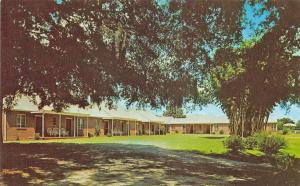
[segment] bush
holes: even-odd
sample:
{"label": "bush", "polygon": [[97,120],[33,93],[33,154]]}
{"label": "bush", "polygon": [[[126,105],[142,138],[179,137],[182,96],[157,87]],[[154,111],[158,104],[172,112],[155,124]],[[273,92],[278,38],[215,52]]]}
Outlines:
{"label": "bush", "polygon": [[221,129],[219,132],[219,134],[223,135],[224,134],[224,130]]}
{"label": "bush", "polygon": [[88,136],[89,138],[95,136],[91,133],[88,133]]}
{"label": "bush", "polygon": [[281,169],[283,170],[287,170],[293,168],[295,164],[295,156],[293,155],[287,154],[289,153],[279,153],[273,156],[274,160],[274,162],[273,162],[276,167]]}
{"label": "bush", "polygon": [[16,137],[16,141],[19,141],[20,139],[18,135]]}
{"label": "bush", "polygon": [[284,135],[288,134],[289,130],[288,128],[283,128],[282,133]]}
{"label": "bush", "polygon": [[178,134],[180,132],[177,130],[175,130],[175,133]]}
{"label": "bush", "polygon": [[112,137],[112,135],[113,134],[109,133],[108,132],[107,137]]}
{"label": "bush", "polygon": [[37,140],[41,139],[40,138],[40,134],[39,133],[35,133],[34,135],[34,139]]}
{"label": "bush", "polygon": [[244,146],[243,148],[243,142],[241,137],[236,135],[233,135],[225,139],[224,144],[227,148],[228,148],[233,152],[235,153],[241,150],[243,150]]}
{"label": "bush", "polygon": [[257,141],[259,150],[260,150],[266,154],[266,155],[270,156],[272,154],[278,153],[280,149],[285,148],[286,146],[286,142],[284,138],[277,136],[261,136]]}
{"label": "bush", "polygon": [[95,136],[99,136],[101,132],[100,129],[100,125],[98,122],[95,127],[95,133],[94,134]]}
{"label": "bush", "polygon": [[247,149],[251,150],[256,148],[257,146],[257,140],[255,136],[248,136],[248,137],[244,139],[243,144],[244,142],[244,147]]}

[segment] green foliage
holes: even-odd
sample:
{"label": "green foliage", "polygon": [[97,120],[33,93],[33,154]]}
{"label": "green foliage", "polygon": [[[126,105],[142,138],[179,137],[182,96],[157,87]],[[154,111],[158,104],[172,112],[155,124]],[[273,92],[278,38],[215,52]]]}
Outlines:
{"label": "green foliage", "polygon": [[256,136],[247,136],[249,137],[245,138],[243,142],[244,144],[245,149],[249,149],[251,150],[256,148],[257,146],[257,141]]}
{"label": "green foliage", "polygon": [[184,113],[182,108],[178,108],[177,106],[173,107],[171,106],[167,106],[166,110],[163,114],[163,116],[170,116],[176,118],[185,118],[186,116]]}
{"label": "green foliage", "polygon": [[284,127],[283,126],[284,124],[289,123],[294,123],[294,121],[292,119],[288,118],[280,118],[282,119],[278,119],[277,122],[277,129],[279,130],[283,130]]}
{"label": "green foliage", "polygon": [[244,149],[243,142],[241,137],[236,135],[232,135],[228,137],[227,137],[224,142],[224,145],[232,151],[230,152],[237,153],[239,151],[243,150]]}
{"label": "green foliage", "polygon": [[286,171],[286,170],[290,170],[290,169],[294,168],[295,164],[295,155],[291,155],[287,153],[279,153],[272,156],[274,158],[274,162],[273,162],[276,167]]}
{"label": "green foliage", "polygon": [[224,130],[222,128],[219,132],[219,134],[223,135],[224,134]]}
{"label": "green foliage", "polygon": [[40,134],[39,133],[35,133],[34,135],[34,139],[37,140],[41,139],[40,138]]}
{"label": "green foliage", "polygon": [[258,140],[258,145],[257,143],[259,150],[260,150],[266,154],[268,156],[272,156],[270,155],[275,154],[279,152],[279,150],[284,148],[288,145],[287,144],[284,138],[279,136],[273,136],[265,135],[261,135]]}
{"label": "green foliage", "polygon": [[296,125],[297,125],[296,128],[298,130],[300,130],[300,120],[299,120]]}
{"label": "green foliage", "polygon": [[95,126],[95,131],[94,135],[97,136],[99,136],[101,131],[100,130],[100,124],[98,120],[97,121],[97,122]]}
{"label": "green foliage", "polygon": [[91,138],[89,137],[94,137],[94,134],[90,133],[88,133],[88,137]]}
{"label": "green foliage", "polygon": [[282,129],[282,134],[285,135],[289,133],[289,129],[285,127]]}

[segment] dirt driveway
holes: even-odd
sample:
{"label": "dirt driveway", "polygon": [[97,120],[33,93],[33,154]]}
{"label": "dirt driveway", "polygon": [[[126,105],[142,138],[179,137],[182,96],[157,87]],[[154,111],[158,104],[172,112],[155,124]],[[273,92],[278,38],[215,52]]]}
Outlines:
{"label": "dirt driveway", "polygon": [[30,185],[34,184],[39,185],[43,184],[52,185],[296,185],[300,183],[300,174],[296,173],[292,174],[280,173],[271,165],[264,163],[253,163],[230,160],[226,158],[213,156],[208,156],[193,152],[167,150],[151,146],[141,145],[105,144],[86,144],[82,145],[74,144],[4,144],[2,151],[2,177],[0,182],[9,185]]}

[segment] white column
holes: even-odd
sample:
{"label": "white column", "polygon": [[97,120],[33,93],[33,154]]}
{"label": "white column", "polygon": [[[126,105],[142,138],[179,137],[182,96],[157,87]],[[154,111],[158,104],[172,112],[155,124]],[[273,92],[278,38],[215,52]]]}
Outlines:
{"label": "white column", "polygon": [[78,138],[78,125],[80,122],[80,118],[78,122],[78,118],[76,118],[77,122],[76,120],[76,135]]}
{"label": "white column", "polygon": [[42,136],[44,139],[45,127],[45,123],[44,118],[45,120],[44,115],[44,113],[42,113]]}
{"label": "white column", "polygon": [[4,137],[3,135],[3,140],[7,141],[7,112],[2,111],[3,115],[2,115],[4,118],[3,127],[4,125],[4,135],[3,133]]}
{"label": "white column", "polygon": [[59,137],[61,137],[61,113],[59,116]]}
{"label": "white column", "polygon": [[87,122],[87,132],[86,136],[88,137],[88,117],[86,118]]}
{"label": "white column", "polygon": [[74,139],[76,136],[76,125],[77,121],[76,123],[76,117],[74,115],[74,122],[73,123],[74,127],[73,125],[74,129]]}
{"label": "white column", "polygon": [[112,118],[112,123],[111,134],[113,137],[113,131],[114,125],[113,120]]}

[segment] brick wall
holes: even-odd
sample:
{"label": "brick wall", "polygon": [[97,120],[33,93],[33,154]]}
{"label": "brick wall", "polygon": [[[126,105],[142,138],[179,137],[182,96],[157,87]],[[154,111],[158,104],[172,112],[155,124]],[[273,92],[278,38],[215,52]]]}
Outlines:
{"label": "brick wall", "polygon": [[7,140],[9,141],[13,141],[17,140],[18,137],[19,139],[20,140],[27,140],[32,139],[34,138],[35,130],[35,129],[31,127],[25,128],[18,128],[14,127],[11,127],[7,128]]}

